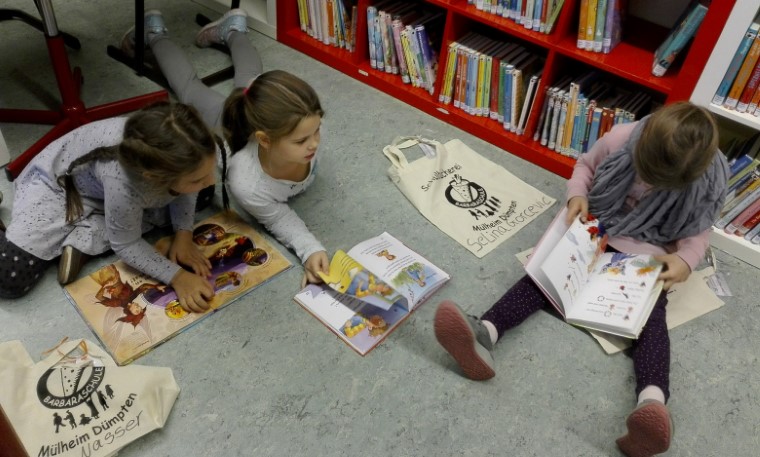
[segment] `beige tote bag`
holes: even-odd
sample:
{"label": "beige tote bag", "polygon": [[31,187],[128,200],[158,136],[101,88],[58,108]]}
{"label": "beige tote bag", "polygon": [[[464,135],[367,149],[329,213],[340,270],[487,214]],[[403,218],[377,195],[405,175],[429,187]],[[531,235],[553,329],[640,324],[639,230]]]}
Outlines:
{"label": "beige tote bag", "polygon": [[[550,207],[555,200],[519,179],[502,167],[486,159],[457,139],[443,143],[419,137],[398,137],[392,144],[385,147],[383,151],[392,164],[388,171],[389,177],[414,206],[430,221],[478,257],[483,257]],[[403,150],[419,144],[426,156],[409,163]]]}
{"label": "beige tote bag", "polygon": [[28,456],[85,456],[98,457],[114,455],[125,445],[146,434],[163,426],[179,393],[179,388],[169,368],[132,365],[121,367],[117,366],[108,354],[88,340],[80,339],[62,343],[43,360],[35,364],[19,341],[0,343],[0,407]]}

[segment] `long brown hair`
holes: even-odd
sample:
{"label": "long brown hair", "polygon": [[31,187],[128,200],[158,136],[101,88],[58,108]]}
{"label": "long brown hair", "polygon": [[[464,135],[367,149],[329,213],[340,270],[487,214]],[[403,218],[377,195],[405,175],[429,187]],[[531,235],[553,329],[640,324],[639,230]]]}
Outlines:
{"label": "long brown hair", "polygon": [[702,175],[708,168],[718,150],[718,128],[712,115],[707,109],[688,102],[677,102],[660,108],[653,113],[644,128],[634,150],[634,165],[638,174],[643,181],[658,189],[682,189]]}
{"label": "long brown hair", "polygon": [[252,134],[257,131],[263,131],[273,143],[291,133],[302,119],[312,115],[324,116],[324,112],[317,94],[309,84],[292,74],[281,70],[273,70],[259,75],[247,89],[235,89],[226,99],[222,116],[222,122],[225,138],[232,150],[232,154],[242,149],[247,143]]}
{"label": "long brown hair", "polygon": [[58,183],[66,191],[66,220],[68,224],[81,217],[83,209],[81,196],[75,184],[74,170],[79,166],[92,161],[118,160],[122,167],[132,176],[141,176],[149,187],[158,192],[166,192],[182,177],[196,170],[203,159],[215,155],[217,143],[211,130],[205,125],[197,111],[193,107],[178,103],[160,102],[143,109],[130,116],[125,125],[122,141],[117,145],[97,148],[73,161],[67,169],[64,175],[58,177]]}

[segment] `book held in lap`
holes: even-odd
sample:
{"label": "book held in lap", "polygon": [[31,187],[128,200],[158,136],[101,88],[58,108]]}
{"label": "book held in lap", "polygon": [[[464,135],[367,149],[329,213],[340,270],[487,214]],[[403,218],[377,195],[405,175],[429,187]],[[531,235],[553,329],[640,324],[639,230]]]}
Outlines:
{"label": "book held in lap", "polygon": [[[132,268],[120,260],[104,267],[66,286],[64,292],[74,306],[119,365],[129,363],[201,320],[291,267],[290,262],[258,233],[232,212],[223,212],[201,221],[194,227],[193,240],[212,263],[211,280],[216,295],[210,300],[210,309],[204,313],[189,313],[180,306],[175,293],[170,286],[162,284]],[[167,236],[156,243],[156,248],[162,252],[168,252],[172,238]]]}
{"label": "book held in lap", "polygon": [[563,209],[555,218],[537,245],[526,266],[527,273],[568,323],[590,329],[634,339],[638,337],[647,320],[662,289],[663,282],[656,280],[663,265],[650,255],[639,255],[617,252],[606,252],[607,237],[599,221],[590,216],[585,224],[578,217],[570,226],[566,226],[566,209]]}

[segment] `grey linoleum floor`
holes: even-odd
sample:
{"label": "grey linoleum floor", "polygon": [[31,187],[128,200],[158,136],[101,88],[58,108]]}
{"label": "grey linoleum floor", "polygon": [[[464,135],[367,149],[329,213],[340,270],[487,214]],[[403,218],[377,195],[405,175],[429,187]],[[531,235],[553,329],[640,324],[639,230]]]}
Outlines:
{"label": "grey linoleum floor", "polygon": [[[607,356],[592,338],[547,314],[538,313],[502,339],[495,350],[497,377],[481,384],[465,379],[435,340],[430,323],[438,300],[454,299],[475,315],[483,312],[524,272],[514,254],[533,246],[553,215],[552,209],[481,260],[469,253],[417,213],[385,175],[389,163],[380,151],[397,135],[418,134],[445,141],[455,137],[556,199],[563,199],[565,180],[367,86],[254,31],[248,35],[262,55],[265,69],[286,69],[303,77],[317,89],[326,110],[321,172],[313,186],[291,204],[331,252],[387,230],[451,274],[452,280],[365,359],[359,356],[291,300],[301,283],[301,268],[294,268],[138,360],[139,364],[171,367],[182,390],[165,428],[126,446],[120,456],[559,456],[619,456],[614,440],[625,431],[624,421],[634,405],[632,362],[624,355]],[[669,456],[757,456],[760,419],[758,270],[718,251],[718,268],[732,291],[724,307],[672,331],[672,400],[675,434]],[[134,19],[131,1],[53,1],[60,28],[79,37],[83,49],[69,52],[72,65],[81,66],[85,80],[81,95],[88,107],[157,90],[157,86],[106,55],[106,44],[116,44]],[[65,336],[96,338],[63,295],[52,267],[32,293],[16,301],[0,300],[0,341],[20,339],[35,358]],[[58,96],[42,34],[18,21],[0,23],[0,108],[55,108]],[[146,1],[164,12],[171,35],[187,50],[202,75],[227,66],[228,56],[218,51],[193,47],[196,12],[214,13],[188,0]],[[49,126],[0,123],[14,158],[44,134]],[[5,195],[0,217],[9,222],[13,197],[12,184],[2,177],[0,189]],[[31,0],[5,0],[2,5],[36,13]],[[108,257],[87,264],[85,273],[115,259]],[[226,94],[229,81],[215,87]]]}

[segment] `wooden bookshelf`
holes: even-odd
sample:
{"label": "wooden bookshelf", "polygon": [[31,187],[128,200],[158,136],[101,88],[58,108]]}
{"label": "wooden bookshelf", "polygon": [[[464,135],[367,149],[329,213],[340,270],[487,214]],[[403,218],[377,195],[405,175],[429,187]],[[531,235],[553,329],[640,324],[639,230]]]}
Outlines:
{"label": "wooden bookshelf", "polygon": [[[445,56],[448,45],[471,30],[521,43],[547,57],[535,106],[542,106],[545,90],[569,66],[595,68],[652,94],[664,103],[689,99],[706,63],[735,3],[731,0],[713,2],[691,46],[684,51],[685,55],[661,79],[650,74],[654,51],[668,33],[668,28],[631,16],[624,30],[623,40],[609,55],[576,49],[579,0],[566,0],[551,35],[530,31],[508,19],[478,10],[464,0],[425,0],[418,3],[445,11],[446,19],[438,56]],[[277,3],[277,40],[410,105],[481,138],[515,155],[564,177],[570,177],[574,160],[542,146],[531,138],[541,110],[534,110],[528,120],[526,135],[519,135],[505,131],[497,122],[470,115],[438,102],[438,91],[441,85],[443,63],[439,64],[439,72],[434,94],[403,84],[398,75],[392,75],[370,68],[367,40],[366,8],[374,2],[370,0],[358,0],[356,51],[352,53],[320,43],[300,29],[297,0],[286,0]]]}
{"label": "wooden bookshelf", "polygon": [[[725,22],[725,26],[719,36],[716,44],[705,64],[704,70],[701,74],[690,98],[692,102],[705,106],[715,114],[725,120],[760,132],[760,119],[750,114],[738,112],[710,103],[720,84],[745,32],[760,9],[760,0],[742,0],[733,7]],[[716,247],[760,269],[760,246],[748,242],[741,237],[725,233],[723,230],[715,229],[711,235],[711,244]]]}

